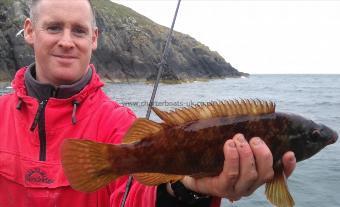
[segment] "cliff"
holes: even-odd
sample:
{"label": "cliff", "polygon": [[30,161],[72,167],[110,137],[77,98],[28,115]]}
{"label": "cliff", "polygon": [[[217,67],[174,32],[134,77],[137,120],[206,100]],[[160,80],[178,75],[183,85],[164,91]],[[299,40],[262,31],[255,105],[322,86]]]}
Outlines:
{"label": "cliff", "polygon": [[[151,20],[122,5],[116,4],[108,0],[97,0],[93,1],[96,13],[96,18],[100,33],[98,49],[95,51],[91,62],[94,63],[99,73],[104,79],[115,82],[134,81],[145,81],[154,79],[160,59],[167,37],[169,30],[168,28],[157,24]],[[163,76],[163,80],[168,80],[177,82],[215,78],[234,77],[239,77],[246,74],[239,72],[228,63],[216,52],[208,50],[209,48],[188,35],[177,32],[175,32],[172,40],[166,68]],[[1,0],[0,6],[0,81],[8,80],[12,79],[17,69],[22,66],[27,65],[34,61],[33,51],[30,47],[26,46],[22,37],[16,37],[17,32],[22,28],[23,23],[29,12],[28,8],[28,4],[26,0]]]}

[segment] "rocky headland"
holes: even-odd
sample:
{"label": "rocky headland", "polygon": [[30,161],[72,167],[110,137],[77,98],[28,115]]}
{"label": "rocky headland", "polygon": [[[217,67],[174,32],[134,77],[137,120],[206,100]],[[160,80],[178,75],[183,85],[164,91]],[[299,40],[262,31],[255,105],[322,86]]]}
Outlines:
{"label": "rocky headland", "polygon": [[[157,24],[151,20],[127,7],[114,3],[108,0],[95,0],[93,3],[95,8],[97,24],[100,31],[99,43],[98,48],[94,53],[92,60],[102,78],[108,81],[117,82],[142,81],[151,81],[155,78],[163,49],[169,32],[169,28]],[[249,75],[248,74],[237,71],[217,53],[188,35],[178,32],[174,32],[168,57],[162,80],[172,82],[181,82],[197,80],[205,80],[215,78],[237,77]],[[28,1],[24,0],[1,0],[0,6],[0,81],[8,81],[12,79],[17,69],[34,61],[33,51],[30,47],[26,45],[22,37],[15,35],[22,29],[24,20],[29,14]]]}

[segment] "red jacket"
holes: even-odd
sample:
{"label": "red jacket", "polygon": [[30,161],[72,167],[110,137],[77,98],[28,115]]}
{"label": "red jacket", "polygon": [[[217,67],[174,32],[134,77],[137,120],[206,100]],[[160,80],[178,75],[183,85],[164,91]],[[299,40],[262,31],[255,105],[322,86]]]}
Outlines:
{"label": "red jacket", "polygon": [[[97,74],[93,73],[91,82],[79,94],[67,99],[58,99],[50,98],[45,109],[46,155],[46,161],[39,161],[40,147],[38,126],[32,132],[30,128],[37,112],[39,103],[35,98],[27,96],[24,81],[24,75],[26,68],[21,68],[12,83],[16,93],[0,97],[0,107],[1,111],[0,124],[0,207],[7,206],[20,207],[24,206],[45,207],[94,206],[119,206],[125,188],[126,176],[99,191],[94,193],[84,193],[73,190],[64,176],[60,160],[60,145],[65,138],[85,138],[107,143],[119,143],[122,137],[136,117],[131,110],[110,100],[101,89],[103,85]],[[150,207],[155,206],[156,187],[147,187],[134,182],[125,207],[140,206]],[[79,104],[76,111],[77,124],[72,123],[73,100],[77,100]],[[22,101],[20,109],[16,109],[20,98]]]}
{"label": "red jacket", "polygon": [[[70,207],[97,207],[116,207],[120,206],[126,183],[127,177],[120,178],[106,187],[94,193],[84,193],[73,190],[70,186],[63,172],[60,160],[60,146],[63,140],[67,138],[91,139],[97,141],[111,143],[120,143],[123,136],[136,117],[131,110],[118,104],[107,97],[101,89],[103,85],[95,71],[94,66],[91,82],[79,93],[67,99],[60,99],[50,98],[45,108],[46,158],[43,162],[39,158],[41,151],[41,144],[39,140],[39,131],[37,126],[32,132],[30,129],[38,110],[39,106],[37,99],[27,96],[24,81],[25,68],[19,69],[12,84],[16,93],[0,96],[0,136],[0,207],[18,207],[28,206],[41,207]],[[156,198],[156,187],[146,187],[134,181],[126,203],[126,207],[154,207]],[[76,109],[76,124],[72,124],[72,113],[74,109],[73,101],[80,102]]]}

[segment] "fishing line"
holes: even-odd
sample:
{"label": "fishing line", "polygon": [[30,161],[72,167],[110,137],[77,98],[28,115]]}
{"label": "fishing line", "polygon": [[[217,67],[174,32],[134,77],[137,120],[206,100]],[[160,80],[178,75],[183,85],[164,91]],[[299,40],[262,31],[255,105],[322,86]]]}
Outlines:
{"label": "fishing line", "polygon": [[[163,51],[160,63],[158,65],[158,71],[156,80],[154,84],[153,90],[148,107],[146,115],[146,119],[150,119],[151,109],[154,103],[154,101],[158,87],[162,73],[163,73],[164,67],[166,64],[166,59],[168,55],[169,51],[169,47],[170,47],[173,30],[176,20],[181,1],[182,0],[178,0],[178,1],[175,13],[170,30],[167,39],[165,47]],[[129,176],[126,186],[122,202],[121,203],[120,207],[124,207],[125,205],[126,200],[132,185],[133,177]]]}

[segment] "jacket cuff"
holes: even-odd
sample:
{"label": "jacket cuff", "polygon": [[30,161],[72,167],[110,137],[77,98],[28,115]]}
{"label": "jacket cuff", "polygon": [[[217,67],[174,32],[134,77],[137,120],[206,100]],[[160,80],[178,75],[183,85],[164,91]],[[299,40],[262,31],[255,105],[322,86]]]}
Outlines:
{"label": "jacket cuff", "polygon": [[212,198],[208,198],[201,200],[198,201],[193,204],[184,203],[184,202],[179,200],[175,197],[169,194],[166,188],[166,184],[162,184],[157,187],[156,206],[157,207],[210,207],[213,199]]}

